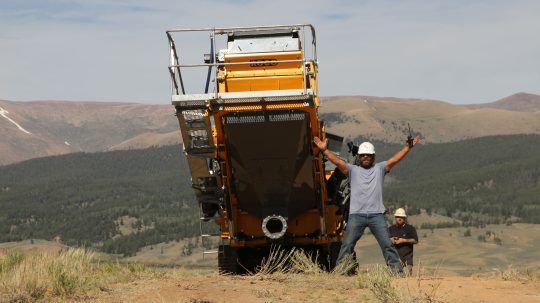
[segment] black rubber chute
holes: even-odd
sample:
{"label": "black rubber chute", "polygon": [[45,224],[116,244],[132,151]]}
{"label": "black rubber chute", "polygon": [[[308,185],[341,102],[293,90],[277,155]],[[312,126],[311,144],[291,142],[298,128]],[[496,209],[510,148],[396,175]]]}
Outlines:
{"label": "black rubber chute", "polygon": [[283,111],[247,112],[235,112],[223,117],[227,135],[227,146],[233,173],[234,190],[238,198],[240,209],[263,218],[270,215],[280,215],[284,217],[292,218],[300,213],[317,207],[317,196],[314,185],[313,166],[313,157],[310,152],[310,143],[307,113],[297,110],[287,110]]}

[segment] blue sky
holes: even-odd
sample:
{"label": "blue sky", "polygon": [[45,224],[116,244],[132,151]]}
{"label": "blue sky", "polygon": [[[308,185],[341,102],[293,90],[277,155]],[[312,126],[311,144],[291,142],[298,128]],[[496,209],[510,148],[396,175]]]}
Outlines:
{"label": "blue sky", "polygon": [[[216,27],[278,24],[311,23],[316,27],[320,73],[320,94],[324,96],[347,95],[365,95],[433,99],[457,103],[475,103],[490,102],[518,92],[540,93],[540,1],[458,1],[421,1],[417,0],[401,1],[319,1],[201,0],[197,1],[103,0],[1,0],[0,5],[0,99],[19,101],[35,100],[122,101],[167,104],[170,99],[170,86],[167,69],[168,54],[165,30],[173,28]],[[185,55],[200,59],[207,49],[197,49],[193,39],[177,42]],[[188,92],[198,93],[204,86],[204,78],[187,80],[193,83]],[[209,44],[205,35],[200,45]]]}

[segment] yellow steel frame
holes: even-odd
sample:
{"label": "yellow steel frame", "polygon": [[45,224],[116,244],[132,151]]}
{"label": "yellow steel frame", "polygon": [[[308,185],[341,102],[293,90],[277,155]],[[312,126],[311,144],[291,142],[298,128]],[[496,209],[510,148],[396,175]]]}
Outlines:
{"label": "yellow steel frame", "polygon": [[[245,104],[224,104],[219,110],[210,112],[215,121],[214,142],[218,148],[215,156],[224,159],[228,159],[226,149],[227,135],[221,122],[224,115],[231,111],[275,110],[280,109],[297,109],[306,112],[309,116],[311,136],[324,137],[324,126],[319,122],[317,111],[319,105],[317,81],[317,66],[312,62],[305,64],[301,62],[268,63],[268,61],[289,60],[301,60],[303,51],[287,51],[277,52],[246,54],[233,54],[225,55],[225,63],[232,63],[251,62],[244,64],[225,65],[218,68],[217,85],[218,93],[227,92],[280,90],[285,89],[303,89],[304,85],[315,93],[313,104],[309,105],[299,101],[275,102],[264,102]],[[319,156],[314,157],[314,165],[317,178],[316,183],[320,184],[320,196],[323,206],[321,211],[316,209],[302,213],[298,217],[290,219],[288,223],[288,231],[297,235],[306,235],[316,230],[325,229],[327,237],[321,237],[317,238],[300,236],[294,239],[295,244],[326,244],[339,236],[341,216],[336,215],[337,207],[333,205],[326,205],[327,197],[326,186],[322,185],[326,182],[327,172],[323,171],[323,164],[322,157],[316,147],[312,145],[312,153]],[[234,194],[230,194],[229,199],[231,214],[224,209],[220,210],[220,217],[216,221],[221,227],[221,238],[230,240],[230,245],[235,247],[263,245],[268,244],[260,228],[262,220],[255,216],[238,210],[238,200]],[[222,166],[222,184],[231,189],[231,181],[227,176],[231,176],[231,168],[223,161]],[[244,240],[231,239],[230,235],[241,232],[260,238],[248,241]],[[229,222],[234,222],[235,226],[231,226]],[[262,65],[257,62],[267,62]]]}

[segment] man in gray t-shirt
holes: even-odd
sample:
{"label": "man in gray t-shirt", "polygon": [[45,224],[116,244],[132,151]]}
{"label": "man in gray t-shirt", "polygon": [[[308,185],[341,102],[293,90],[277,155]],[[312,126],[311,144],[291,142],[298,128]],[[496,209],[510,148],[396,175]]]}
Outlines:
{"label": "man in gray t-shirt", "polygon": [[316,136],[313,141],[330,162],[336,165],[341,172],[348,176],[351,188],[350,207],[348,221],[339,255],[336,264],[340,262],[347,256],[354,256],[354,248],[357,242],[363,234],[366,227],[368,227],[378,242],[386,262],[395,272],[403,273],[402,265],[398,254],[389,237],[388,230],[384,214],[386,210],[383,204],[382,192],[385,175],[421,140],[417,135],[411,142],[386,161],[375,163],[375,147],[369,142],[364,142],[359,147],[357,155],[357,162],[359,166],[349,164],[327,149],[327,140],[322,141]]}
{"label": "man in gray t-shirt", "polygon": [[386,210],[382,202],[382,190],[384,181],[384,177],[386,174],[386,161],[375,164],[368,168],[365,168],[350,164],[347,164],[351,189],[350,214],[363,213],[367,214],[384,213]]}

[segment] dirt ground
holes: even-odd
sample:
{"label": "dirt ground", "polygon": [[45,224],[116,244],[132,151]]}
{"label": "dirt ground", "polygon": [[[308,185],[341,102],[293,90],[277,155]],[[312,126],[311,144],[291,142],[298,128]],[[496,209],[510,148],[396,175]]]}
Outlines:
{"label": "dirt ground", "polygon": [[[540,246],[540,225],[514,224],[512,226],[498,225],[479,229],[471,228],[472,237],[464,237],[465,228],[456,228],[429,230],[419,230],[420,242],[415,248],[415,268],[425,268],[420,274],[421,279],[413,278],[396,279],[393,283],[404,300],[388,300],[388,302],[478,302],[501,303],[540,302],[540,281],[538,253]],[[69,302],[100,302],[109,303],[132,302],[216,303],[273,302],[384,302],[377,293],[362,283],[360,276],[345,277],[327,274],[306,275],[308,274],[256,276],[221,276],[217,274],[217,257],[206,258],[198,251],[187,257],[180,253],[185,243],[181,241],[161,244],[143,250],[134,257],[122,261],[159,265],[156,270],[163,270],[163,275],[143,274],[132,282],[108,285],[83,297],[67,300]],[[356,245],[361,268],[365,270],[371,266],[385,262],[373,236],[367,235]],[[26,253],[57,251],[65,246],[47,241],[37,240],[30,242],[0,244],[0,251],[16,249]],[[535,278],[523,282],[502,280],[502,272],[512,273],[511,268],[534,268]],[[503,240],[502,245],[497,245],[488,241],[482,242],[477,239],[479,235],[486,236],[488,231]],[[150,272],[156,267],[149,266]]]}
{"label": "dirt ground", "polygon": [[[110,289],[104,289],[85,298],[80,298],[76,301],[93,302],[153,302],[204,303],[225,302],[229,303],[268,302],[381,302],[372,290],[363,286],[358,276],[311,275],[301,274],[258,276],[220,276],[215,273],[205,274],[195,274],[181,271],[174,276],[155,280],[141,280],[125,284],[112,285]],[[516,281],[504,281],[499,277],[479,276],[473,277],[445,276],[419,279],[415,277],[395,279],[395,284],[400,293],[411,302],[478,302],[501,303],[540,302],[539,282],[535,281],[520,282]]]}

